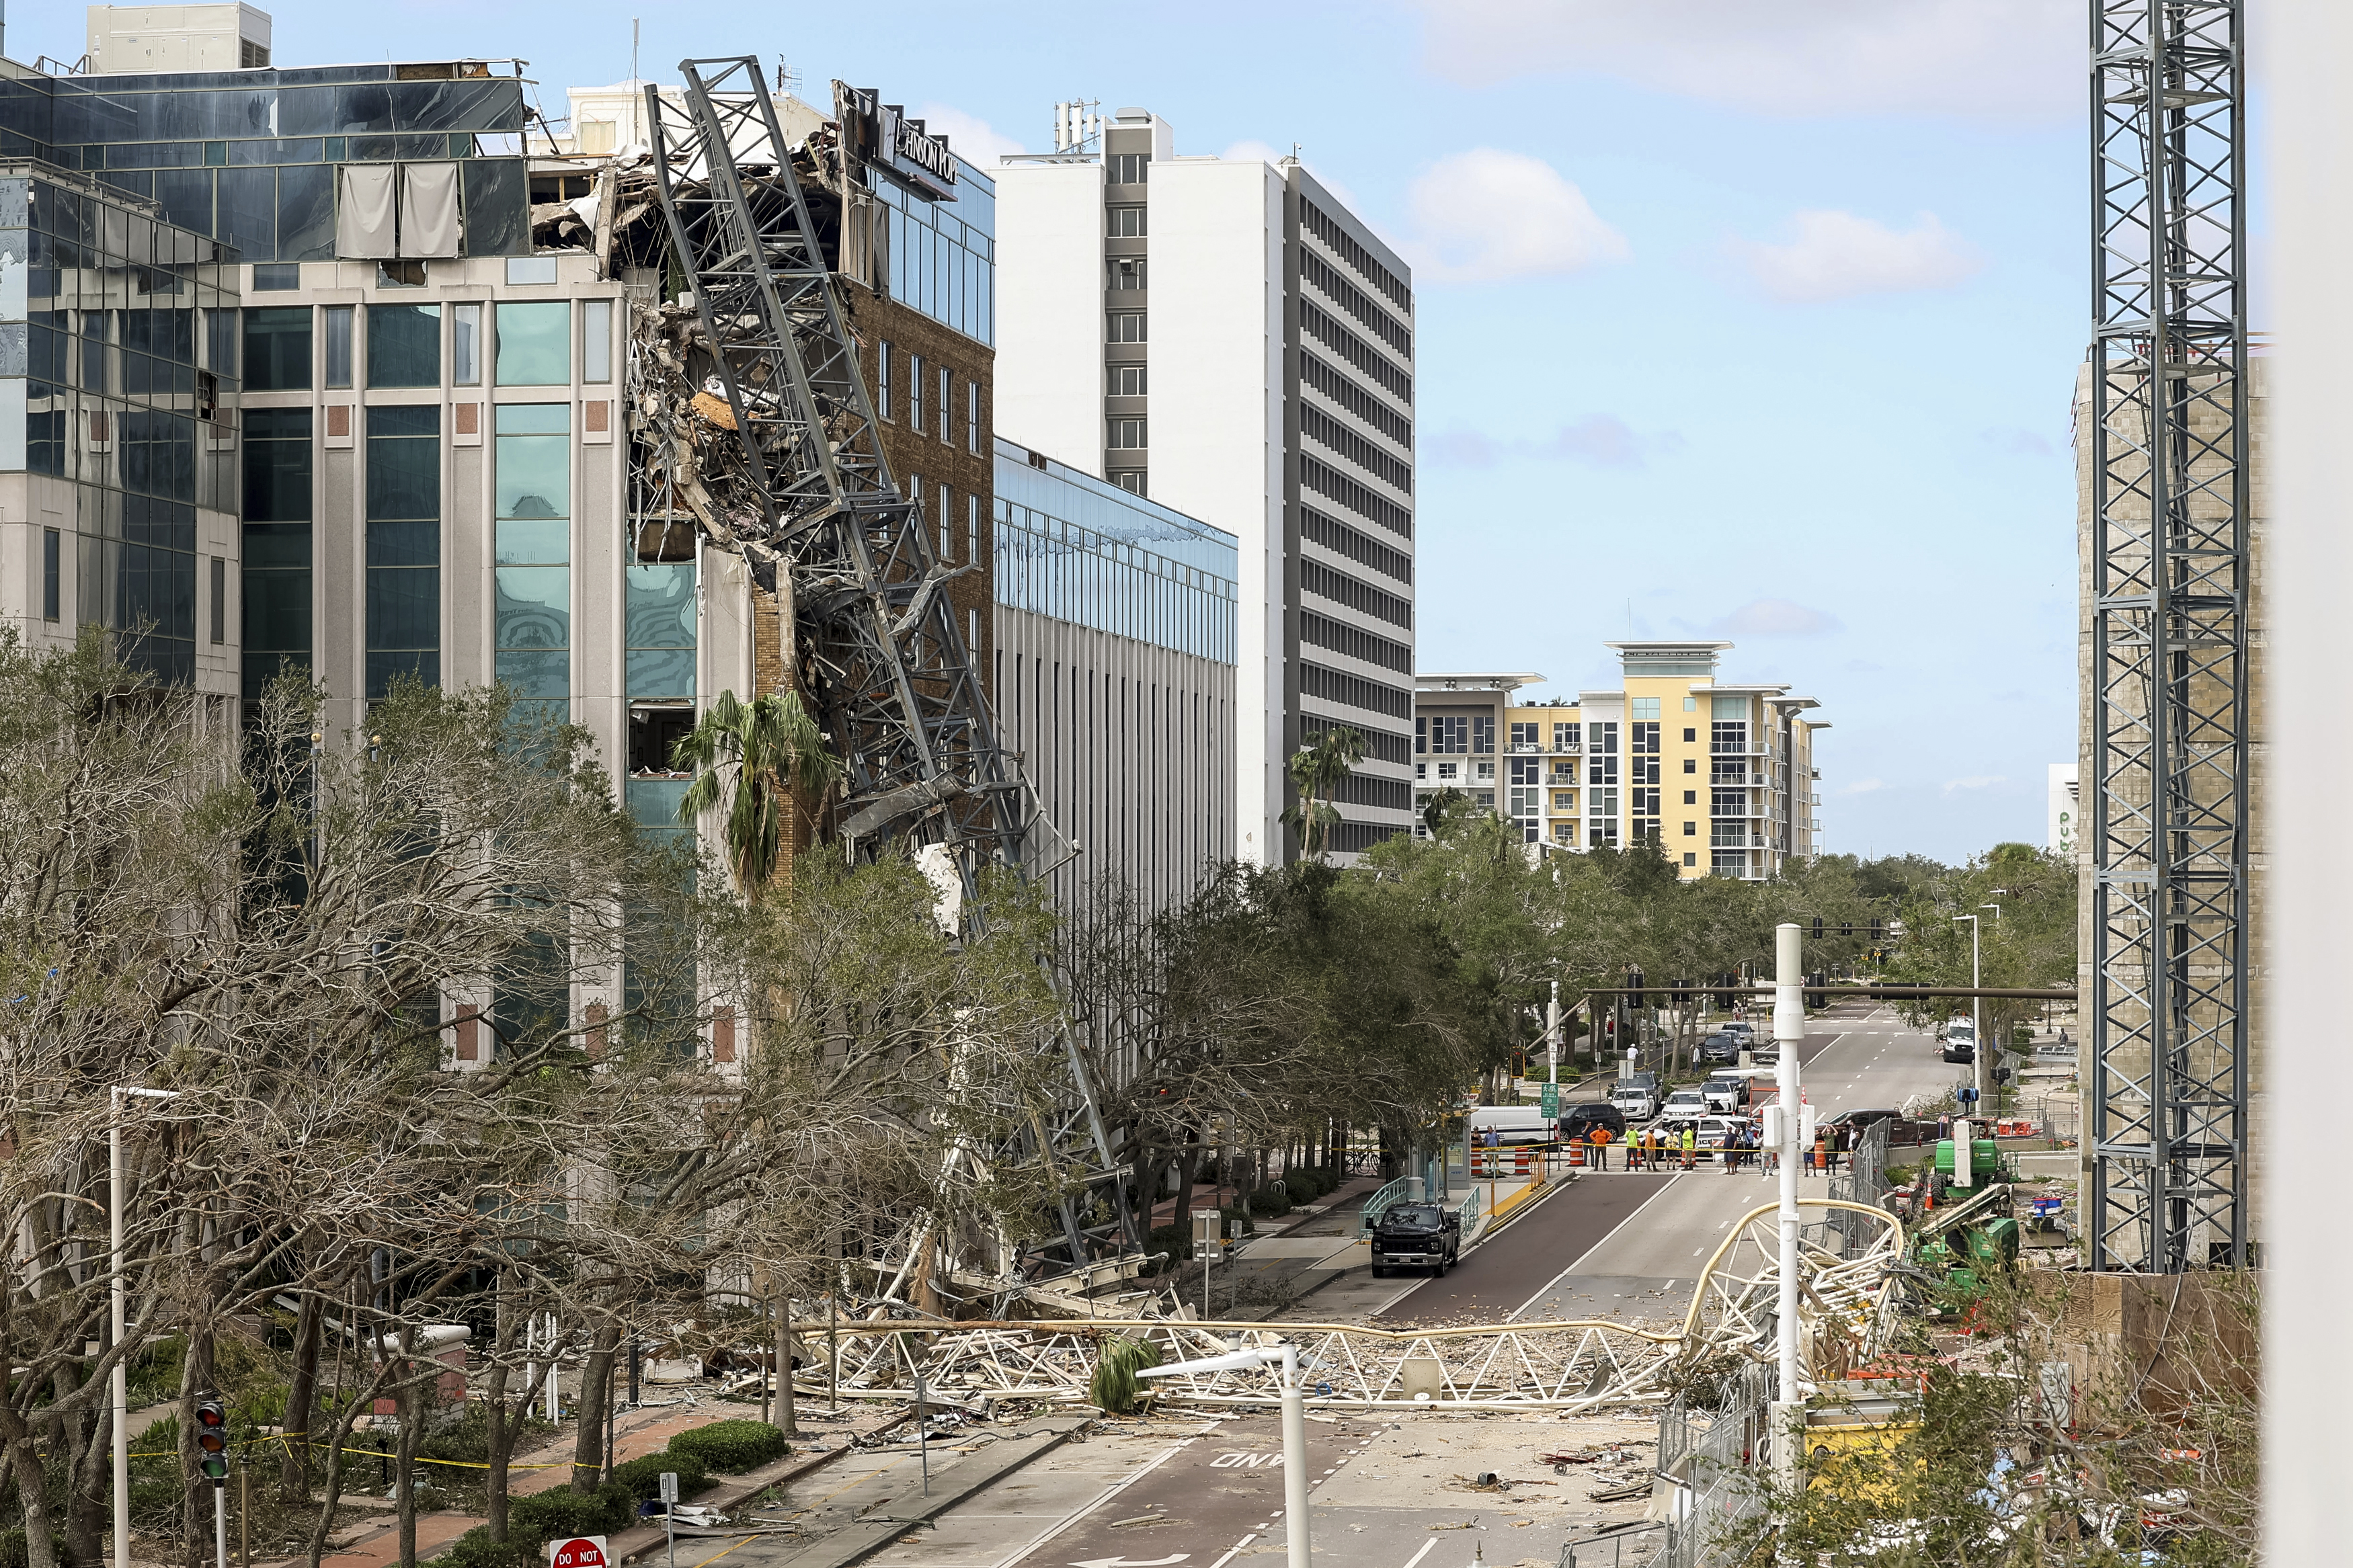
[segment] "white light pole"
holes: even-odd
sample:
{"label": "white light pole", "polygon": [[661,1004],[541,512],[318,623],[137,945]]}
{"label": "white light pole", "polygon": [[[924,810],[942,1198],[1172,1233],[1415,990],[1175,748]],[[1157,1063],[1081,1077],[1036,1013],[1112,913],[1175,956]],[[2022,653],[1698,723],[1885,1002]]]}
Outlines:
{"label": "white light pole", "polygon": [[1776,1045],[1779,1133],[1778,1357],[1778,1381],[1774,1447],[1778,1481],[1785,1489],[1795,1487],[1802,1405],[1799,1384],[1799,1165],[1802,1146],[1799,1049],[1804,1033],[1801,933],[1799,924],[1788,922],[1777,926],[1775,994],[1772,1025]]}
{"label": "white light pole", "polygon": [[1546,1038],[1548,1081],[1556,1086],[1560,1040],[1560,1018],[1558,1000],[1558,983],[1556,977],[1550,984],[1550,999],[1547,1005]]}
{"label": "white light pole", "polygon": [[1137,1369],[1138,1378],[1152,1378],[1258,1367],[1279,1363],[1283,1453],[1287,1568],[1312,1568],[1309,1527],[1309,1480],[1305,1446],[1303,1396],[1295,1346],[1286,1345],[1245,1350],[1220,1356]]}
{"label": "white light pole", "polygon": [[113,1086],[110,1092],[110,1129],[111,1350],[116,1354],[111,1375],[114,1558],[116,1568],[130,1568],[130,1499],[127,1439],[127,1371],[121,1349],[126,1331],[126,1267],[124,1236],[125,1174],[121,1131],[122,1105],[126,1098],[169,1100],[179,1098],[178,1092],[129,1086]]}
{"label": "white light pole", "polygon": [[[1981,1020],[1982,997],[1971,995],[1972,1048],[1972,1085],[1976,1091],[1976,1104],[1983,1104],[1985,1079],[1984,1070],[1985,1050]],[[1973,914],[1953,918],[1953,923],[1968,922],[1972,928],[1972,991],[1981,988],[1979,936],[1980,916]]]}

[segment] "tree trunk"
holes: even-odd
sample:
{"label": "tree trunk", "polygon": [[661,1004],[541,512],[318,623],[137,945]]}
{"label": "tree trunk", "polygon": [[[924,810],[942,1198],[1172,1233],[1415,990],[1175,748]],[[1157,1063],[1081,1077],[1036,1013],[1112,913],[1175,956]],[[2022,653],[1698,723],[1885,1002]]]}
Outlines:
{"label": "tree trunk", "polygon": [[416,1330],[405,1325],[399,1336],[395,1374],[398,1381],[396,1404],[400,1424],[394,1467],[398,1568],[417,1568],[416,1455],[427,1402],[426,1392],[431,1373],[421,1373],[414,1356]]}
{"label": "tree trunk", "polygon": [[1177,1151],[1179,1179],[1174,1218],[1179,1228],[1180,1241],[1190,1237],[1190,1215],[1198,1159],[1193,1151],[1195,1134],[1188,1129],[1185,1142]]}
{"label": "tree trunk", "polygon": [[54,1531],[47,1504],[47,1471],[29,1431],[22,1430],[23,1423],[11,1415],[5,1426],[19,1429],[7,1436],[8,1463],[20,1493],[26,1542],[26,1568],[57,1568]]}
{"label": "tree trunk", "polygon": [[178,1410],[178,1458],[188,1502],[182,1518],[183,1556],[188,1568],[205,1568],[212,1557],[211,1525],[208,1508],[199,1507],[195,1500],[203,1487],[195,1443],[197,1395],[212,1387],[212,1338],[208,1327],[191,1330],[185,1357]]}
{"label": "tree trunk", "polygon": [[486,1523],[492,1542],[504,1542],[509,1528],[509,1468],[516,1436],[523,1423],[523,1412],[517,1410],[511,1420],[507,1405],[508,1356],[518,1321],[525,1315],[515,1310],[511,1270],[501,1269],[496,1281],[493,1333],[484,1388],[486,1458],[485,1479]]}
{"label": "tree trunk", "polygon": [[290,1505],[308,1501],[312,1470],[311,1433],[316,1415],[317,1374],[323,1333],[323,1304],[316,1292],[306,1292],[300,1304],[289,1390],[282,1419],[287,1439],[281,1444],[280,1495]]}
{"label": "tree trunk", "polygon": [[797,1436],[797,1405],[792,1375],[792,1356],[793,1338],[790,1329],[790,1297],[779,1294],[775,1349],[777,1400],[781,1428],[786,1436]]}
{"label": "tree trunk", "polygon": [[[64,1416],[56,1444],[67,1459],[66,1541],[68,1561],[95,1568],[104,1561],[103,1536],[109,1507],[108,1481],[111,1467],[101,1455],[106,1453],[111,1422],[111,1400]],[[61,1367],[53,1384],[60,1399],[79,1386],[76,1374]]]}
{"label": "tree trunk", "polygon": [[617,1323],[608,1321],[598,1326],[583,1367],[576,1405],[575,1449],[573,1464],[573,1489],[578,1492],[595,1491],[602,1483],[605,1460],[605,1414],[608,1401],[612,1367],[620,1332]]}

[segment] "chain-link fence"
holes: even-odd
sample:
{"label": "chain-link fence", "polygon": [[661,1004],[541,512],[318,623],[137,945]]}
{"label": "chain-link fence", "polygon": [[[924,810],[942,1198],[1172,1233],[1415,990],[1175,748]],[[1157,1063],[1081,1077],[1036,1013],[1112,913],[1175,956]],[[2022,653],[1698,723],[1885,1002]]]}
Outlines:
{"label": "chain-link fence", "polygon": [[[1673,1503],[1662,1539],[1646,1557],[1626,1552],[1628,1568],[1697,1568],[1714,1562],[1744,1524],[1766,1508],[1767,1442],[1777,1373],[1771,1366],[1749,1365],[1720,1381],[1711,1391],[1715,1408],[1694,1407],[1691,1394],[1679,1394],[1662,1414],[1658,1454],[1659,1473],[1672,1484]],[[1610,1559],[1579,1556],[1578,1562],[1598,1564]]]}
{"label": "chain-link fence", "polygon": [[[1829,1175],[1828,1191],[1831,1198],[1883,1208],[1890,1188],[1885,1176],[1888,1161],[1888,1121],[1873,1121],[1845,1156],[1843,1168]],[[1864,1245],[1877,1235],[1879,1227],[1863,1215],[1848,1211],[1832,1211],[1823,1227],[1826,1237],[1837,1238],[1838,1250],[1845,1253]]]}

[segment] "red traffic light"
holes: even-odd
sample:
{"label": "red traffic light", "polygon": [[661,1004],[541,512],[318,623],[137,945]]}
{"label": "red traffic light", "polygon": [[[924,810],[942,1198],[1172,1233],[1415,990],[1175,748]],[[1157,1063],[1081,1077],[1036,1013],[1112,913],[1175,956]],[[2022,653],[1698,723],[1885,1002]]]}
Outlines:
{"label": "red traffic light", "polygon": [[195,1412],[195,1443],[200,1452],[199,1468],[205,1477],[218,1485],[224,1483],[227,1473],[227,1450],[228,1446],[226,1405],[217,1394],[206,1394],[197,1401]]}

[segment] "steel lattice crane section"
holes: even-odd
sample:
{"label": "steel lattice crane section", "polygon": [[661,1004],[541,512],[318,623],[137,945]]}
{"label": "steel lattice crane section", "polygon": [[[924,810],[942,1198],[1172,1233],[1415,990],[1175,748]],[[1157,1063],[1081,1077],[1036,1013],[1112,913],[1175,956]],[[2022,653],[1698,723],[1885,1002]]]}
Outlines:
{"label": "steel lattice crane section", "polygon": [[2089,755],[2093,872],[2092,1083],[2093,1188],[2085,1206],[2094,1268],[2165,1271],[2245,1258],[2248,1236],[2246,993],[2249,512],[2243,192],[2242,20],[2241,0],[2092,0],[2095,334],[2090,373],[2092,630]]}
{"label": "steel lattice crane section", "polygon": [[[988,702],[945,588],[963,571],[937,560],[921,511],[899,492],[881,447],[875,416],[807,203],[757,60],[744,58],[681,62],[687,90],[675,100],[646,88],[658,185],[671,237],[762,512],[754,544],[775,553],[780,605],[814,679],[814,700],[849,773],[843,835],[874,843],[911,819],[919,837],[951,847],[968,898],[983,865],[1019,866],[1029,791],[997,741]],[[1071,1096],[1038,1131],[1050,1156],[1113,1186],[1113,1206],[1125,1220],[1124,1202],[1079,1045],[1069,1037]],[[1065,1201],[1061,1224],[1075,1261],[1087,1256],[1080,1223]]]}
{"label": "steel lattice crane section", "polygon": [[764,542],[785,558],[778,592],[808,635],[805,652],[823,679],[816,701],[849,770],[845,834],[868,838],[913,816],[924,837],[956,846],[967,881],[979,864],[1017,861],[1023,830],[1020,782],[1000,749],[979,679],[944,587],[958,572],[936,560],[921,512],[898,491],[881,448],[875,418],[776,114],[755,60],[682,61],[688,89],[680,100],[646,89],[658,180],[672,236],[763,510]]}

